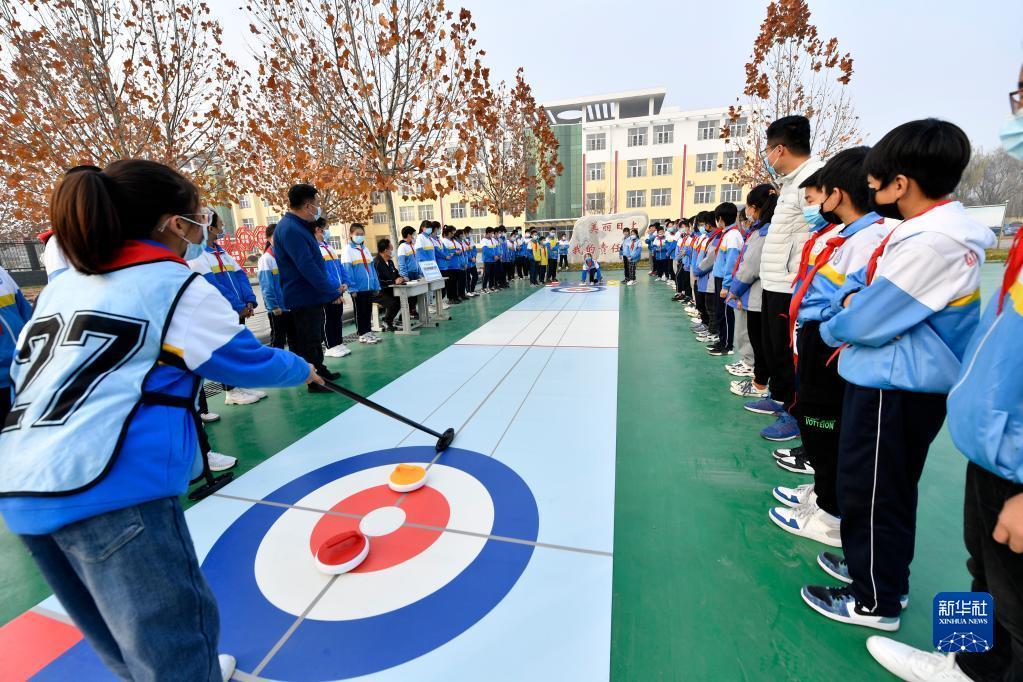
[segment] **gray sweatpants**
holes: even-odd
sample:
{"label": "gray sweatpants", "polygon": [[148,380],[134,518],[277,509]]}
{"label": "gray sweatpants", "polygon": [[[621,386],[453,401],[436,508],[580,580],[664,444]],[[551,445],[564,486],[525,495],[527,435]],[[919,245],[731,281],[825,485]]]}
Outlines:
{"label": "gray sweatpants", "polygon": [[734,344],[736,352],[740,359],[749,367],[753,367],[754,363],[753,349],[749,339],[747,320],[747,313],[745,309],[741,310],[735,309],[735,331]]}

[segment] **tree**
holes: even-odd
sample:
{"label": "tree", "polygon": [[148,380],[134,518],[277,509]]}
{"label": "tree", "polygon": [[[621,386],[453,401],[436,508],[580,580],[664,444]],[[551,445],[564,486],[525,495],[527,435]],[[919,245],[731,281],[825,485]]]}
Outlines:
{"label": "tree", "polygon": [[811,14],[806,0],[774,0],[769,5],[746,67],[745,104],[729,107],[729,121],[722,129],[721,135],[743,153],[743,164],[730,179],[745,185],[769,181],[759,154],[766,144],[766,128],[773,120],[790,115],[803,115],[811,120],[811,147],[822,160],[861,141],[858,118],[855,114],[848,89],[853,72],[853,60],[849,53],[841,54],[837,38],[821,39],[816,26],[810,23]]}
{"label": "tree", "polygon": [[981,149],[975,150],[955,192],[955,197],[967,205],[989,205],[1007,203],[1006,216],[1011,217],[1023,216],[1023,162],[1012,157],[1000,148],[992,152],[985,152]]}
{"label": "tree", "polygon": [[493,105],[481,118],[485,129],[475,163],[464,186],[463,194],[472,205],[486,208],[490,213],[499,215],[499,222],[503,224],[505,212],[517,217],[536,208],[543,188],[552,188],[563,167],[557,159],[559,144],[550,127],[546,111],[537,104],[520,68],[516,74],[515,85],[509,93],[505,83],[501,83],[492,99]]}
{"label": "tree", "polygon": [[44,225],[50,190],[68,167],[85,163],[102,166],[116,159],[144,157],[162,162],[185,173],[202,188],[209,203],[219,203],[231,198],[232,149],[242,127],[241,110],[248,93],[241,69],[221,48],[221,29],[202,0],[10,0],[0,5],[0,161],[0,166],[11,170],[6,180],[15,205],[14,219]]}
{"label": "tree", "polygon": [[341,158],[360,159],[372,189],[385,192],[392,239],[397,240],[393,192],[398,190],[417,199],[431,199],[447,194],[463,181],[475,162],[481,134],[480,116],[488,108],[489,70],[483,67],[470,12],[463,8],[456,15],[440,0],[250,0],[251,31],[262,39],[260,72],[267,95],[277,101],[289,99],[315,110],[315,116],[329,124],[329,132]]}

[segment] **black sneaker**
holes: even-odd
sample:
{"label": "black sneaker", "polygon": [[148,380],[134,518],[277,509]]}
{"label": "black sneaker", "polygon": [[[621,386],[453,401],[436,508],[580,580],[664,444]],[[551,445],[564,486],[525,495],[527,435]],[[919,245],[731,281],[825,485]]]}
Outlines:
{"label": "black sneaker", "polygon": [[333,381],[340,378],[341,374],[337,372],[333,372],[326,368],[323,368],[319,370],[318,369],[317,374],[326,380]]}
{"label": "black sneaker", "polygon": [[805,457],[800,457],[790,456],[776,459],[776,465],[783,469],[794,473],[808,475],[812,475],[816,472],[811,465],[809,459]]}
{"label": "black sneaker", "polygon": [[774,458],[778,459],[791,457],[806,458],[805,449],[802,445],[799,445],[794,447],[777,449],[773,450],[772,454]]}
{"label": "black sneaker", "polygon": [[311,383],[307,385],[307,389],[309,393],[331,393],[331,391],[325,387],[315,383]]}
{"label": "black sneaker", "polygon": [[708,354],[712,356],[722,356],[728,354],[728,350],[725,346],[719,345],[715,345],[708,348]]}

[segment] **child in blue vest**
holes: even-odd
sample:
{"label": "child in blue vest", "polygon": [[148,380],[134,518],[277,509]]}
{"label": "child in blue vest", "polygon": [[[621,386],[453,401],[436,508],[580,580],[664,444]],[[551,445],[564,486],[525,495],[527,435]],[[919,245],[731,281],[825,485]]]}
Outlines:
{"label": "child in blue vest", "polygon": [[257,264],[258,280],[269,320],[271,333],[271,346],[278,348],[286,348],[294,339],[294,323],[290,311],[285,307],[278,268],[272,245],[272,237],[276,226],[275,222],[265,229],[266,242],[264,251]]}
{"label": "child in blue vest", "polygon": [[[70,170],[54,191],[51,209],[54,231],[71,266],[42,291],[11,370],[17,403],[0,438],[0,511],[9,529],[20,536],[47,582],[102,663],[120,679],[228,680],[234,672],[234,658],[216,655],[219,632],[217,604],[197,560],[179,498],[200,469],[195,405],[202,377],[234,385],[287,387],[322,381],[300,356],[261,344],[241,323],[228,301],[208,280],[191,272],[185,262],[203,253],[211,213],[200,210],[199,190],[175,170],[150,161],[124,159],[101,170],[91,165]],[[82,343],[55,343],[42,355],[30,340],[46,334],[80,336]],[[173,646],[159,645],[173,632]]]}
{"label": "child in blue vest", "polygon": [[844,561],[832,575],[847,584],[837,587],[805,586],[802,597],[811,608],[833,620],[889,631],[899,629],[902,604],[909,592],[909,566],[914,554],[917,488],[929,447],[944,422],[946,395],[958,378],[966,346],[978,322],[980,270],[987,249],[996,241],[988,228],[968,217],[960,203],[949,200],[971,156],[967,135],[954,124],[930,118],[903,124],[885,135],[867,156],[864,162],[873,210],[883,217],[901,221],[876,248],[861,274],[852,274],[835,296],[836,313],[818,328],[825,343],[839,350],[838,372],[847,383],[843,404],[838,461],[838,504],[842,514],[841,533]]}
{"label": "child in blue vest", "polygon": [[479,274],[477,266],[478,250],[472,239],[472,227],[466,227],[462,230],[461,239],[466,265],[465,271],[466,275],[465,288],[467,297],[475,297],[478,295],[475,290],[479,279]]}
{"label": "child in blue vest", "polygon": [[726,305],[726,298],[732,282],[732,274],[744,241],[741,229],[737,225],[738,210],[734,203],[724,202],[715,208],[715,222],[721,231],[712,269],[714,297],[713,302],[715,306],[718,325],[718,342],[708,349],[709,354],[715,356],[732,355],[734,346],[735,322],[734,309]]}
{"label": "child in blue vest", "polygon": [[378,343],[381,339],[371,332],[372,300],[381,287],[376,271],[372,264],[373,256],[365,245],[365,229],[361,223],[353,223],[350,228],[350,240],[342,250],[340,261],[344,272],[344,279],[354,303],[358,337],[359,343],[370,344]]}

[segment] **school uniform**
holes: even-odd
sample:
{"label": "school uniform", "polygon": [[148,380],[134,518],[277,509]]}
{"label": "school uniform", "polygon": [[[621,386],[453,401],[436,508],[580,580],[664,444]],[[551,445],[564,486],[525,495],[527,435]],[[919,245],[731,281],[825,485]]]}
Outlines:
{"label": "school uniform", "polygon": [[[415,280],[422,279],[424,275],[419,265],[418,259],[415,246],[403,240],[398,246],[396,251],[397,255],[397,266],[400,276],[408,280]],[[414,318],[418,315],[417,310],[418,297],[409,297],[409,309],[410,313]]]}
{"label": "school uniform", "polygon": [[504,237],[500,239],[502,250],[502,285],[505,287],[509,286],[510,281],[514,278],[514,247],[511,241]]}
{"label": "school uniform", "polygon": [[462,240],[463,246],[467,261],[466,275],[467,275],[466,286],[467,292],[474,293],[479,280],[479,273],[477,264],[478,254],[478,248],[471,238]]}
{"label": "school uniform", "polygon": [[0,266],[0,426],[4,423],[11,406],[12,395],[11,386],[11,368],[19,335],[32,315],[32,308],[13,279],[5,269]]}
{"label": "school uniform", "polygon": [[[265,306],[267,310],[271,333],[271,346],[277,348],[284,348],[293,342],[294,328],[294,322],[291,313],[284,305],[277,262],[271,245],[260,257],[257,264],[257,275]],[[274,310],[279,310],[280,314],[275,314]]]}
{"label": "school uniform", "polygon": [[530,279],[530,283],[534,285],[543,284],[544,277],[547,270],[548,260],[548,252],[546,245],[535,239],[531,245],[530,256],[531,262]]}
{"label": "school uniform", "polygon": [[[842,514],[841,537],[858,611],[882,618],[899,618],[899,597],[909,590],[909,566],[914,554],[917,486],[930,445],[945,419],[945,397],[957,379],[966,347],[979,319],[980,268],[994,237],[988,228],[966,216],[961,203],[945,201],[895,227],[874,251],[865,269],[849,277],[832,302],[835,315],[820,325],[820,336],[829,346],[842,349],[838,357],[838,373],[848,382],[842,411],[837,480],[838,502]],[[849,292],[856,292],[848,307],[840,307]]]}
{"label": "school uniform", "polygon": [[43,262],[44,268],[47,274],[47,282],[51,281],[56,277],[68,269],[70,266],[59,244],[58,240],[54,238],[54,233],[52,229],[39,234],[38,237],[44,245]]}
{"label": "school uniform", "polygon": [[735,324],[734,308],[726,305],[725,299],[720,296],[721,291],[727,292],[731,286],[732,276],[739,253],[742,248],[744,240],[741,229],[734,224],[723,229],[715,256],[712,272],[714,284],[716,316],[718,320],[718,334],[721,346],[728,351],[732,351],[734,346]]}
{"label": "school uniform", "polygon": [[667,259],[668,248],[668,243],[666,237],[659,236],[655,236],[648,243],[648,247],[652,263],[655,276],[662,278],[666,276],[666,270],[663,262]]}
{"label": "school uniform", "polygon": [[[741,315],[744,319],[752,354],[753,380],[759,386],[766,386],[770,376],[768,363],[764,354],[762,335],[762,286],[759,276],[763,246],[771,223],[757,223],[753,227],[745,242],[731,280],[730,293],[742,303]],[[735,307],[735,301],[731,300],[729,304]]]}
{"label": "school uniform", "polygon": [[210,246],[206,244],[201,255],[187,263],[193,272],[201,275],[215,287],[224,296],[239,315],[249,307],[255,308],[257,304],[255,295],[249,282],[247,273],[242,269],[231,255],[218,245]]}
{"label": "school uniform", "polygon": [[1019,340],[1023,335],[1023,248],[1021,238],[1017,237],[1010,253],[1002,284],[996,298],[989,303],[967,348],[959,379],[948,395],[948,428],[955,446],[968,458],[964,512],[964,538],[970,557],[966,564],[973,580],[971,590],[989,592],[996,601],[994,647],[984,654],[962,653],[956,655],[956,663],[972,680],[1023,679],[1023,587],[1018,579],[1023,573],[1023,557],[992,538],[992,530],[1006,501],[1023,492],[1023,378],[1023,355],[1019,351]]}
{"label": "school uniform", "polygon": [[558,244],[559,263],[559,267],[564,268],[568,268],[568,261],[569,243],[567,239],[561,239]]}
{"label": "school uniform", "polygon": [[519,237],[516,241],[515,246],[515,258],[516,274],[518,278],[522,279],[528,277],[530,268],[529,265],[530,260],[529,255],[530,248],[529,241],[523,237]]}
{"label": "school uniform", "polygon": [[836,485],[839,439],[846,382],[837,371],[837,363],[829,362],[835,350],[822,341],[819,329],[821,324],[835,315],[840,308],[831,306],[850,273],[864,269],[874,251],[890,230],[876,213],[869,213],[848,225],[819,232],[832,235],[824,242],[817,240],[824,248],[820,250],[811,249],[806,262],[801,264],[797,285],[790,307],[795,352],[797,393],[792,415],[798,422],[806,456],[814,470],[814,481],[818,507],[834,517],[840,516]]}
{"label": "school uniform", "polygon": [[588,279],[590,284],[596,284],[602,282],[602,273],[598,262],[590,256],[585,256],[582,262],[581,282],[586,283]]}
{"label": "school uniform", "polygon": [[[327,302],[324,306],[324,338],[325,344],[328,349],[337,347],[343,343],[342,321],[343,317],[343,303]],[[344,271],[337,253],[329,243],[325,241],[318,244],[324,263],[327,275],[333,285],[340,288],[343,284],[347,284]]]}
{"label": "school uniform", "polygon": [[372,255],[364,244],[357,244],[350,241],[341,249],[340,262],[344,272],[343,277],[348,286],[348,291],[353,300],[358,334],[361,338],[371,332],[371,318],[373,297],[382,288],[375,270],[372,265]]}
{"label": "school uniform", "polygon": [[445,291],[449,302],[456,303],[461,301],[458,292],[459,251],[453,241],[447,237],[440,239],[440,248],[436,249],[438,266],[445,280]]}
{"label": "school uniform", "polygon": [[544,242],[547,249],[548,267],[546,277],[546,282],[553,282],[557,281],[557,267],[559,255],[559,251],[558,242],[554,239],[549,238]]}
{"label": "school uniform", "polygon": [[696,255],[696,263],[695,272],[697,279],[697,286],[703,295],[703,303],[707,318],[706,324],[710,333],[721,339],[720,332],[723,320],[719,319],[717,297],[720,289],[716,287],[716,279],[713,274],[716,257],[722,233],[722,229],[716,229],[701,239],[700,248]]}

